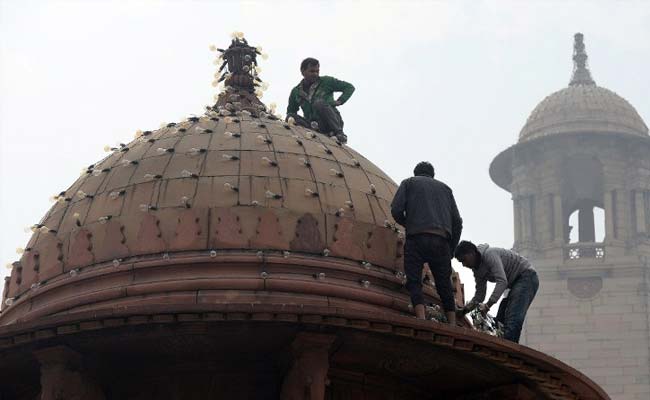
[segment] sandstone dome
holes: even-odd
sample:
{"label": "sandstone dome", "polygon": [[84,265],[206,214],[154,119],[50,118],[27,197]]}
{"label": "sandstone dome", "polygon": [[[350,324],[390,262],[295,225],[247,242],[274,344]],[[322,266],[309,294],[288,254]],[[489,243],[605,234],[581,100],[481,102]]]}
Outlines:
{"label": "sandstone dome", "polygon": [[[212,110],[203,115],[167,125],[160,129],[143,133],[138,139],[112,150],[112,154],[88,168],[81,177],[63,192],[35,230],[20,261],[16,263],[5,291],[5,299],[10,298],[14,308],[51,285],[77,279],[93,268],[120,268],[142,260],[171,262],[191,254],[215,258],[233,250],[250,251],[256,258],[259,252],[274,252],[286,258],[305,255],[353,260],[363,270],[375,269],[393,273],[399,270],[401,237],[391,223],[390,202],[397,186],[385,173],[351,148],[322,135],[281,121],[269,114],[260,117],[239,107],[238,111],[220,113]],[[21,315],[39,314],[38,304],[31,304]],[[245,102],[246,93],[228,95]],[[74,307],[73,303],[58,308],[57,313]]]}
{"label": "sandstone dome", "polygon": [[[111,155],[84,169],[80,178],[56,197],[56,203],[36,226],[20,260],[13,265],[11,276],[6,280],[0,324],[92,309],[108,309],[135,301],[155,304],[168,301],[164,296],[190,290],[271,288],[276,281],[281,292],[304,292],[302,279],[317,288],[345,292],[343,298],[358,298],[357,292],[382,292],[375,300],[396,312],[408,311],[408,297],[402,286],[401,252],[403,236],[390,217],[390,203],[397,186],[383,171],[354,150],[325,135],[280,120],[258,99],[255,48],[236,40],[227,51],[225,87],[204,114],[161,125],[161,129],[138,132],[135,140],[107,150]],[[307,261],[350,265],[355,273],[341,275],[337,281],[328,268],[321,267],[304,270]],[[212,267],[252,259],[257,265],[249,277],[236,267],[229,273]],[[286,282],[266,266],[274,256],[287,265],[300,265],[286,271]],[[161,267],[150,279],[139,283],[136,270],[145,265]],[[199,272],[173,266],[192,262],[204,263]]]}
{"label": "sandstone dome", "polygon": [[553,93],[537,105],[528,118],[519,135],[519,143],[550,135],[570,133],[612,133],[648,137],[648,128],[633,106],[626,100],[617,94],[605,88],[597,86],[588,67],[583,34],[577,32],[575,36],[573,60],[574,64],[572,77],[568,87]]}
{"label": "sandstone dome", "polygon": [[555,134],[570,133],[617,133],[641,136],[648,136],[648,128],[633,106],[626,100],[617,94],[605,88],[592,84],[575,84],[551,94],[536,106],[528,118],[519,135],[520,142]]}

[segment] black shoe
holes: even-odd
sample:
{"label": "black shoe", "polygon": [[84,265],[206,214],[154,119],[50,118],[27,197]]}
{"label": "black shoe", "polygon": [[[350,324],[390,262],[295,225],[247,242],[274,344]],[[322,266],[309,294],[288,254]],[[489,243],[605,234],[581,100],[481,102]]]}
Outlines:
{"label": "black shoe", "polygon": [[336,139],[342,144],[346,144],[347,142],[347,137],[344,133],[340,133],[336,135]]}

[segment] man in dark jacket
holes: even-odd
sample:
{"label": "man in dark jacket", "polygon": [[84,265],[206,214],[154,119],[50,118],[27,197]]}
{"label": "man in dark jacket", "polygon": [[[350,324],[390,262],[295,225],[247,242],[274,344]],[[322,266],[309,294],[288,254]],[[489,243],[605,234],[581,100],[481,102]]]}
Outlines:
{"label": "man in dark jacket", "polygon": [[460,239],[462,228],[462,221],[452,191],[448,186],[434,178],[434,167],[429,162],[420,162],[414,169],[415,176],[402,181],[391,205],[391,213],[396,222],[406,228],[406,240],[404,248],[404,267],[407,278],[406,286],[410,294],[417,318],[425,319],[425,310],[422,292],[422,271],[424,263],[428,264],[433,275],[437,291],[441,299],[449,324],[456,325],[456,307],[451,280],[451,260],[453,252]]}
{"label": "man in dark jacket", "polygon": [[[355,89],[352,84],[327,76],[319,76],[319,61],[313,58],[303,60],[300,67],[303,79],[290,93],[287,110],[287,119],[292,118],[299,125],[316,130],[330,136],[334,136],[342,143],[347,143],[347,137],[343,131],[343,121],[337,107],[345,103],[353,93]],[[334,92],[341,92],[340,96],[334,101]],[[303,117],[297,114],[300,108],[303,112]]]}
{"label": "man in dark jacket", "polygon": [[[496,320],[504,324],[504,338],[511,341],[518,343],[527,311],[535,296],[539,286],[537,273],[528,260],[511,250],[493,247],[486,244],[475,246],[472,242],[464,241],[456,247],[455,256],[465,267],[472,269],[475,278],[476,288],[476,293],[472,300],[464,307],[464,311],[468,312],[478,307],[479,311],[485,315],[488,311],[503,295],[504,297],[499,307]],[[485,300],[488,281],[497,283],[487,303],[481,303]]]}

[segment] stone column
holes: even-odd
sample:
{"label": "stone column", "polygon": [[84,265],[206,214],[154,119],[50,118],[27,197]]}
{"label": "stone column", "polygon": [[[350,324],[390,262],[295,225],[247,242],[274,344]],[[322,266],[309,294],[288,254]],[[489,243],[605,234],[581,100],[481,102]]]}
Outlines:
{"label": "stone column", "polygon": [[610,242],[615,239],[614,224],[614,219],[615,219],[612,195],[612,191],[608,191],[604,193],[605,220],[606,226],[606,231],[605,240]]}
{"label": "stone column", "polygon": [[281,400],[324,400],[325,393],[325,389],[329,367],[329,351],[331,346],[335,339],[335,335],[330,335],[314,333],[301,332],[296,337],[291,346],[293,361],[291,367],[287,373],[283,382],[281,392]]}
{"label": "stone column", "polygon": [[522,197],[519,201],[520,206],[519,207],[519,216],[521,224],[520,228],[521,230],[521,240],[524,244],[527,247],[531,238],[529,233],[530,229],[529,212],[529,202],[527,197]]}
{"label": "stone column", "polygon": [[553,199],[554,207],[554,233],[555,241],[558,243],[564,244],[564,229],[565,223],[563,219],[562,199],[559,194],[555,194]]}
{"label": "stone column", "polygon": [[594,215],[593,206],[583,206],[579,208],[579,212],[578,216],[579,220],[579,242],[595,242],[595,232]]}
{"label": "stone column", "polygon": [[521,224],[520,211],[520,201],[517,197],[513,197],[513,207],[514,219],[513,217],[514,225],[514,241],[516,246],[520,244],[522,240]]}
{"label": "stone column", "polygon": [[645,207],[645,202],[644,195],[643,191],[636,191],[635,196],[636,220],[636,227],[637,233],[642,234],[646,234],[647,232],[646,222]]}
{"label": "stone column", "polygon": [[41,389],[40,400],[105,400],[105,396],[100,388],[96,383],[89,379],[83,368],[81,355],[64,346],[57,346],[39,350],[33,353],[41,365]]}

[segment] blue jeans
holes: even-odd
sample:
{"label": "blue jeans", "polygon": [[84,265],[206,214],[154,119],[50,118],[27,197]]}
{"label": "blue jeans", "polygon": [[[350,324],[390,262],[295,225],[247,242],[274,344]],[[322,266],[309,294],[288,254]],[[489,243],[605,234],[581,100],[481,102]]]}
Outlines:
{"label": "blue jeans", "polygon": [[504,298],[500,304],[496,319],[504,325],[504,339],[518,343],[527,311],[535,296],[539,286],[539,282],[537,274],[534,270],[530,269],[521,273],[510,287],[510,291],[508,297]]}

